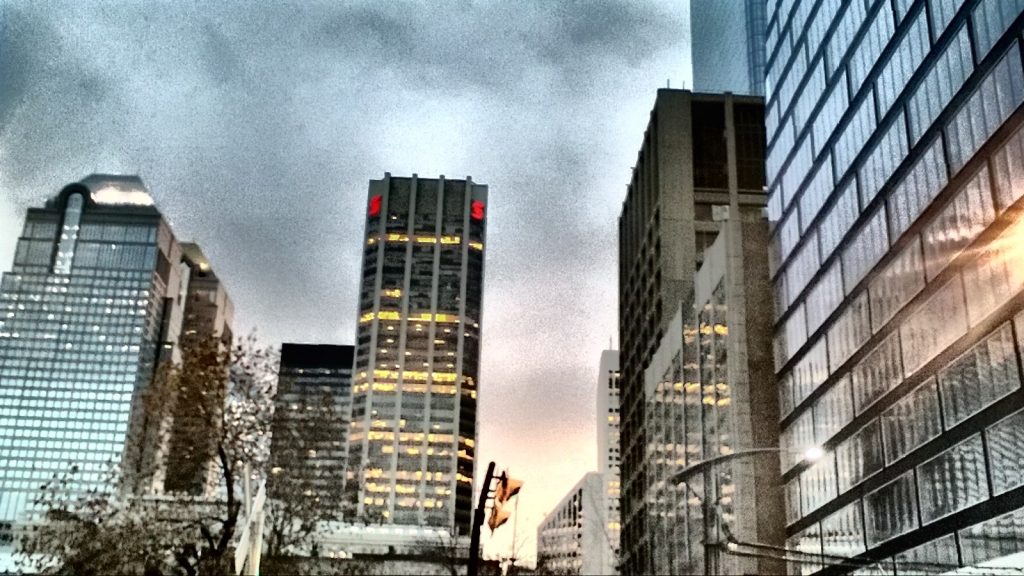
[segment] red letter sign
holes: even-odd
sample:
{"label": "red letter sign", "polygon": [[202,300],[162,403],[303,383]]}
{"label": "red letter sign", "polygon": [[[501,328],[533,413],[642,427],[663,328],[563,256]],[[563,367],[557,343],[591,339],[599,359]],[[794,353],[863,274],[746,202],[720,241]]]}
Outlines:
{"label": "red letter sign", "polygon": [[369,214],[370,217],[374,217],[380,214],[381,209],[382,195],[377,195],[372,197],[370,201]]}
{"label": "red letter sign", "polygon": [[471,204],[471,217],[475,220],[483,220],[485,213],[485,206],[483,202],[478,200],[474,200]]}

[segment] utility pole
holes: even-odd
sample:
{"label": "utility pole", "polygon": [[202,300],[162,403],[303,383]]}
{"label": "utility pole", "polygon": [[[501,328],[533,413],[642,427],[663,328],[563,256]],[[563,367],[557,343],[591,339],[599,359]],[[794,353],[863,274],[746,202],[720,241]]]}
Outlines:
{"label": "utility pole", "polygon": [[490,486],[493,477],[495,466],[493,461],[489,463],[481,490],[477,507],[474,514],[472,524],[469,557],[469,562],[467,570],[468,576],[478,576],[478,569],[480,550],[480,535],[484,518],[486,503],[489,496]]}

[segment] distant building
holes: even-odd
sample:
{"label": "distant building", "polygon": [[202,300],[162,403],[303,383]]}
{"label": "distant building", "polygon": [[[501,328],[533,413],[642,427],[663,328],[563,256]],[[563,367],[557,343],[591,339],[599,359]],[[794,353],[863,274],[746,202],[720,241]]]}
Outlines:
{"label": "distant building", "polygon": [[[780,549],[784,545],[781,477],[778,471],[778,401],[774,391],[770,335],[772,327],[770,284],[767,279],[767,224],[759,207],[736,210],[735,205],[721,222],[722,232],[705,253],[704,263],[695,276],[693,296],[678,309],[645,373],[644,382],[648,413],[647,449],[649,484],[647,495],[653,572],[661,574],[774,574],[784,570],[783,564],[762,554],[765,546]],[[756,453],[721,462],[683,485],[672,478],[685,468],[710,459],[753,449],[767,449],[768,453]],[[705,544],[724,545],[729,535],[738,543],[756,545],[753,557],[725,553]]]}
{"label": "distant building", "polygon": [[548,574],[607,575],[604,552],[610,545],[608,534],[604,528],[605,520],[604,480],[600,473],[590,472],[585,475],[568,493],[550,514],[540,524],[537,534],[537,554],[538,572]]}
{"label": "distant building", "polygon": [[[220,464],[218,460],[215,429],[194,403],[200,399],[198,395],[186,396],[176,401],[171,413],[171,426],[166,461],[163,471],[163,490],[169,492],[184,492],[195,495],[213,496],[221,479]],[[182,243],[180,305],[183,309],[182,340],[221,342],[222,347],[231,348],[233,339],[232,325],[234,314],[233,304],[223,284],[215,274],[210,263],[199,246],[193,243]],[[224,399],[228,383],[226,374],[220,386],[207,392]]]}
{"label": "distant building", "polygon": [[268,496],[276,499],[275,486],[302,490],[307,497],[338,505],[337,515],[342,517],[341,496],[347,457],[346,442],[351,404],[352,371],[354,358],[354,347],[345,345],[283,343],[281,350],[278,390],[276,394],[270,456],[271,476],[288,475],[288,482],[269,482]]}
{"label": "distant building", "polygon": [[[1024,200],[1024,73],[1021,50],[1024,2],[998,0],[859,2],[798,0],[771,3],[767,33],[768,73],[767,111],[769,215],[772,222],[771,271],[776,297],[775,364],[778,371],[789,556],[804,558],[790,566],[791,572],[847,572],[860,562],[890,573],[952,572],[1024,550],[1024,396],[1020,360],[1024,322]],[[800,456],[812,448],[825,456],[813,461]],[[846,556],[855,558],[841,567],[825,567]]]}
{"label": "distant building", "polygon": [[606,350],[601,352],[597,391],[598,470],[604,484],[604,521],[608,536],[607,541],[601,543],[601,551],[604,556],[600,574],[613,574],[617,572],[619,548],[620,526],[619,504],[620,492],[620,440],[619,436],[620,420],[620,377],[619,354],[617,350]]}
{"label": "distant building", "polygon": [[399,551],[405,544],[432,538],[438,532],[469,536],[471,516],[475,455],[487,193],[487,186],[465,180],[392,177],[369,182],[352,400],[346,492],[357,510],[352,521],[364,527],[358,538],[360,546],[377,541],[373,531]]}
{"label": "distant building", "polygon": [[722,225],[714,216],[729,213],[730,208],[764,206],[764,114],[761,98],[659,89],[619,220],[619,333],[621,368],[621,536],[620,565],[625,574],[654,573],[652,529],[647,500],[651,485],[647,431],[653,424],[648,420],[643,368],[649,365],[676,311],[693,297],[694,275]]}
{"label": "distant building", "polygon": [[138,177],[95,175],[67,186],[41,208],[29,208],[11,271],[4,274],[0,290],[0,522],[5,528],[0,538],[9,538],[12,525],[28,520],[41,485],[77,466],[76,485],[81,491],[108,486],[110,463],[120,463],[127,472],[139,461],[139,446],[125,440],[137,431],[142,419],[141,395],[152,380],[156,363],[163,350],[172,350],[179,337],[182,320],[180,246]]}
{"label": "distant building", "polygon": [[691,42],[691,55],[693,75],[693,90],[701,92],[730,92],[739,94],[763,96],[765,72],[766,12],[767,0],[690,0]]}

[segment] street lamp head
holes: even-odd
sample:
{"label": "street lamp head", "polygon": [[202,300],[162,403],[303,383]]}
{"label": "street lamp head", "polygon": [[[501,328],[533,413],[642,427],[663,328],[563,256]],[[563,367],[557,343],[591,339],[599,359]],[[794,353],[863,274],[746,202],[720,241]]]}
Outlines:
{"label": "street lamp head", "polygon": [[821,447],[817,446],[812,447],[807,449],[803,454],[804,460],[810,463],[813,463],[821,459],[824,455],[824,451]]}

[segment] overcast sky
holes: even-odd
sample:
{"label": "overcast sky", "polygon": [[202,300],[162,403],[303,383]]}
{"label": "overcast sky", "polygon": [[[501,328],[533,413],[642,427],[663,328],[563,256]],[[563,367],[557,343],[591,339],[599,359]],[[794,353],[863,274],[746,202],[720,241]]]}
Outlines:
{"label": "overcast sky", "polygon": [[[25,210],[92,172],[139,173],[180,239],[200,242],[235,301],[239,333],[255,326],[268,341],[353,343],[366,183],[385,174],[466,177],[489,186],[479,450],[482,465],[492,459],[525,480],[517,527],[532,557],[536,525],[576,481],[596,466],[595,391],[599,355],[616,333],[617,217],[657,88],[690,81],[686,1],[386,2],[172,2],[160,3],[0,0],[0,267],[8,271]],[[488,545],[487,551],[507,553],[511,527]]]}

